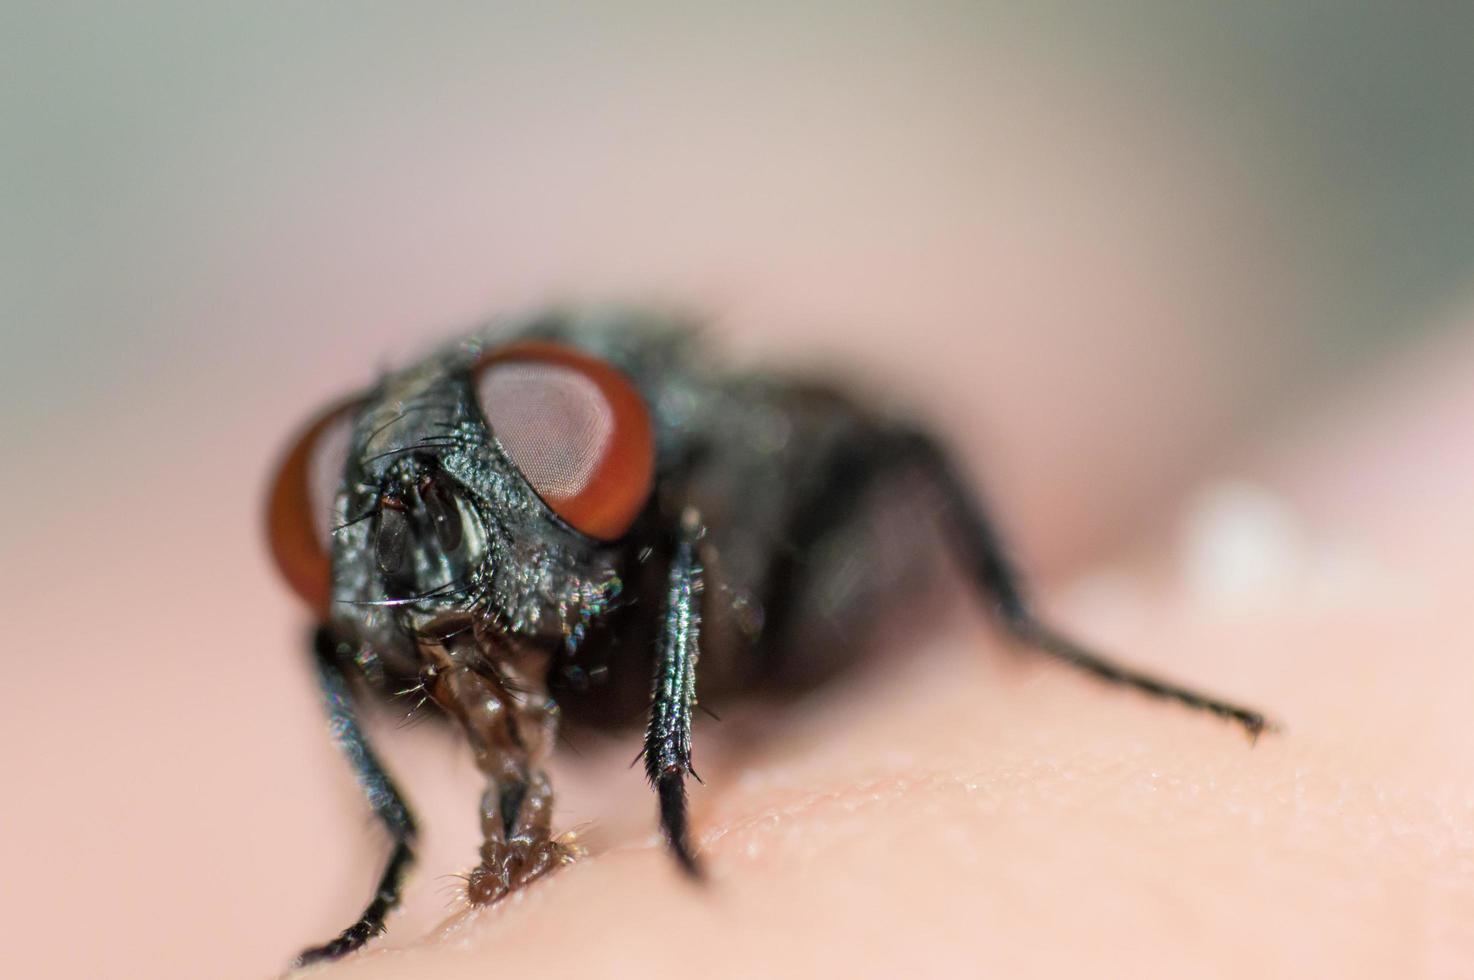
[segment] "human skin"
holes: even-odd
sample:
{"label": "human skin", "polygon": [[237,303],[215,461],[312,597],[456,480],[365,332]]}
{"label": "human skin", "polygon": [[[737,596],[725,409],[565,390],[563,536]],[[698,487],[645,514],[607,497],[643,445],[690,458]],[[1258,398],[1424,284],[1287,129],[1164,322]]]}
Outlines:
{"label": "human skin", "polygon": [[[494,908],[462,912],[458,878],[475,857],[477,776],[462,744],[442,725],[397,726],[389,712],[375,714],[372,734],[419,811],[425,843],[402,910],[365,952],[317,972],[361,977],[854,975],[859,976],[1462,976],[1474,971],[1474,738],[1467,723],[1471,629],[1464,599],[1474,477],[1474,343],[1468,329],[1418,356],[1352,383],[1313,417],[1268,441],[1216,453],[1221,471],[1253,479],[1303,515],[1302,575],[1261,582],[1248,605],[1223,607],[1185,575],[1176,532],[1186,500],[1135,527],[1130,550],[1035,582],[1042,605],[1061,626],[1130,660],[1264,709],[1286,726],[1253,746],[1232,725],[1093,682],[1004,645],[976,609],[905,624],[863,671],[798,706],[730,710],[698,727],[692,821],[709,878],[700,888],[680,877],[655,835],[655,802],[630,763],[635,739],[576,735],[554,764],[558,827],[579,831],[586,858]],[[344,925],[370,894],[385,845],[325,733],[299,646],[307,621],[272,578],[254,525],[262,460],[283,437],[274,421],[240,453],[212,438],[197,455],[187,427],[162,440],[145,404],[106,430],[117,453],[153,452],[149,468],[120,468],[72,454],[35,468],[66,521],[34,519],[6,552],[3,589],[18,629],[0,719],[9,797],[0,861],[7,871],[0,956],[16,976],[267,976]],[[990,481],[1003,511],[1047,530],[1048,517]],[[77,504],[71,459],[114,477]],[[1040,541],[1025,533],[1019,558],[1035,567]],[[946,428],[955,445],[973,445],[976,429]]]}
{"label": "human skin", "polygon": [[[360,956],[320,969],[321,977],[702,976],[1464,976],[1474,969],[1474,747],[1466,712],[1473,673],[1462,547],[1474,526],[1466,504],[1474,473],[1465,438],[1474,419],[1473,348],[1466,342],[1402,366],[1368,407],[1331,411],[1242,459],[1242,468],[1295,502],[1318,530],[1294,585],[1227,612],[1179,582],[1170,559],[1145,554],[1120,560],[1126,587],[1099,601],[1084,588],[1044,602],[1069,627],[1154,668],[1265,708],[1285,726],[1254,745],[1228,723],[1093,682],[1000,643],[976,615],[887,641],[895,648],[856,679],[792,712],[752,710],[700,729],[697,760],[707,785],[693,789],[694,821],[709,880],[698,886],[680,877],[649,828],[637,822],[596,833],[588,857],[496,907],[457,911],[422,938],[395,932]],[[617,750],[598,745],[562,776],[584,781],[581,798],[639,802],[618,785]],[[1329,558],[1342,534],[1376,556],[1350,578]]]}

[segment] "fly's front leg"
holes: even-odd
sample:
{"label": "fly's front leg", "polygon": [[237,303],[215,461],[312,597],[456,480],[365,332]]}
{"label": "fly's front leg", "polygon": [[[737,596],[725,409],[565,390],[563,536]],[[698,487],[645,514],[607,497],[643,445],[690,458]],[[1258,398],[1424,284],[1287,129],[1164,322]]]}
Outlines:
{"label": "fly's front leg", "polygon": [[697,776],[691,764],[691,717],[696,702],[695,677],[701,624],[700,605],[704,582],[698,547],[704,531],[698,510],[687,506],[680,517],[671,558],[656,657],[651,708],[643,751],[646,774],[658,794],[661,823],[674,857],[689,874],[698,875],[700,870],[689,840],[685,776]]}
{"label": "fly's front leg", "polygon": [[468,894],[473,903],[488,904],[574,858],[574,848],[552,836],[553,791],[542,764],[553,743],[557,722],[557,707],[542,689],[537,657],[513,670],[504,664],[486,665],[473,643],[446,646],[426,669],[422,678],[427,694],[462,725],[472,747],[476,764],[488,780],[479,811],[483,840],[480,865],[469,875]]}
{"label": "fly's front leg", "polygon": [[1089,649],[1050,627],[1036,615],[1026,595],[1021,577],[1012,566],[993,522],[989,519],[976,493],[967,486],[947,454],[927,435],[912,432],[900,435],[898,457],[909,459],[929,475],[943,495],[958,554],[968,575],[984,598],[995,605],[1002,628],[1021,643],[1101,679],[1220,716],[1241,725],[1253,740],[1274,726],[1262,713],[1125,665]]}
{"label": "fly's front leg", "polygon": [[399,902],[404,878],[414,860],[415,823],[409,808],[370,747],[354,711],[352,692],[342,664],[351,656],[325,626],[318,629],[313,642],[319,683],[334,738],[351,764],[368,803],[393,840],[393,848],[373,898],[358,919],[331,942],[302,951],[295,963],[299,966],[340,957],[359,948],[384,930],[386,916]]}

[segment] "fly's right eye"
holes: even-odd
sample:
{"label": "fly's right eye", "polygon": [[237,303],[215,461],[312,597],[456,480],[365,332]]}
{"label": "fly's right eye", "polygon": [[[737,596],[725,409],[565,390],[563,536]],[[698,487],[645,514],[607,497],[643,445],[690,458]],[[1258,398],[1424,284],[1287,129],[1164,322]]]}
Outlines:
{"label": "fly's right eye", "polygon": [[312,420],[285,455],[274,477],[268,503],[267,524],[270,548],[279,571],[291,587],[320,617],[328,617],[331,588],[331,547],[335,497],[344,475],[358,403],[354,401],[336,405]]}
{"label": "fly's right eye", "polygon": [[652,423],[646,406],[631,380],[608,363],[576,349],[551,342],[524,342],[486,353],[473,371],[480,405],[495,438],[543,502],[573,528],[596,539],[613,540],[626,533],[644,507],[653,487],[655,456]]}

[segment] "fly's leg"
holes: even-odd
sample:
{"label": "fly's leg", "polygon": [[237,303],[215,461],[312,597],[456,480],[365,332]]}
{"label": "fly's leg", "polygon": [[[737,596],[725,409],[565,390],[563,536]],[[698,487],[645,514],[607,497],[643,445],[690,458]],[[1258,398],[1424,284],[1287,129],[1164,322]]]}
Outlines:
{"label": "fly's leg", "polygon": [[468,738],[477,765],[488,781],[479,810],[483,838],[479,866],[469,875],[468,896],[474,904],[489,904],[574,858],[575,850],[568,844],[554,839],[551,828],[554,793],[541,765],[553,744],[557,723],[557,706],[541,687],[546,658],[533,656],[522,662],[510,654],[504,663],[488,664],[468,633],[433,651],[433,660],[421,674],[426,694],[460,724]]}
{"label": "fly's leg", "polygon": [[386,915],[399,903],[404,877],[414,861],[415,823],[406,803],[369,746],[355,714],[350,687],[343,666],[350,654],[324,626],[314,636],[314,653],[320,689],[334,739],[350,763],[371,808],[390,834],[394,847],[373,899],[356,921],[330,942],[303,951],[294,963],[299,967],[323,960],[336,959],[363,946],[369,940],[384,931]]}
{"label": "fly's leg", "polygon": [[1105,681],[1121,685],[1228,719],[1242,726],[1253,740],[1272,726],[1264,714],[1119,663],[1089,649],[1054,630],[1037,616],[1029,602],[1020,576],[1010,562],[997,531],[978,498],[961,477],[949,457],[930,437],[919,433],[907,433],[899,437],[901,457],[908,458],[929,475],[943,496],[958,556],[984,600],[995,605],[1000,624],[1017,641]]}
{"label": "fly's leg", "polygon": [[699,655],[700,615],[703,575],[698,548],[704,531],[698,511],[688,506],[681,515],[668,574],[656,659],[650,713],[643,753],[646,774],[658,794],[661,824],[672,852],[684,870],[695,877],[701,873],[689,840],[685,778],[688,774],[697,778],[691,762],[691,715],[696,702],[695,673]]}

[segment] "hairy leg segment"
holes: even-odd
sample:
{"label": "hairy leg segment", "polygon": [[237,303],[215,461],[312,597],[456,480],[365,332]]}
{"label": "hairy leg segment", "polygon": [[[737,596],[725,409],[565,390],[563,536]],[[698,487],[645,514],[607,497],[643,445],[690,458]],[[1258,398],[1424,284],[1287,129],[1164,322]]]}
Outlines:
{"label": "hairy leg segment", "polygon": [[360,947],[384,931],[386,915],[399,903],[404,879],[414,860],[416,822],[405,801],[372,750],[358,721],[344,664],[351,661],[351,650],[338,642],[329,629],[320,626],[313,637],[313,652],[320,690],[334,738],[351,765],[371,809],[390,835],[393,849],[371,902],[353,924],[327,943],[302,951],[293,965],[300,967],[323,960],[336,959]]}
{"label": "hairy leg segment", "polygon": [[1106,682],[1116,684],[1230,720],[1241,726],[1252,740],[1277,727],[1260,712],[1125,665],[1092,650],[1053,629],[1036,614],[1026,594],[1025,585],[1009,559],[1000,536],[977,495],[961,477],[951,459],[930,437],[915,432],[899,436],[900,455],[913,460],[929,477],[942,496],[956,556],[983,601],[991,607],[1005,632],[1024,647],[1040,652]]}

